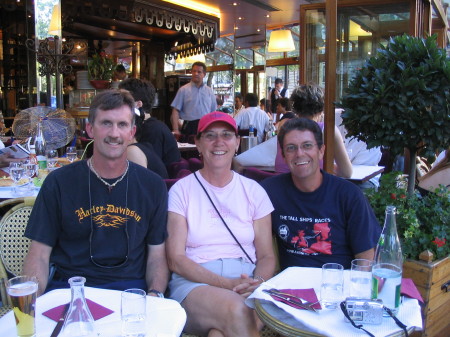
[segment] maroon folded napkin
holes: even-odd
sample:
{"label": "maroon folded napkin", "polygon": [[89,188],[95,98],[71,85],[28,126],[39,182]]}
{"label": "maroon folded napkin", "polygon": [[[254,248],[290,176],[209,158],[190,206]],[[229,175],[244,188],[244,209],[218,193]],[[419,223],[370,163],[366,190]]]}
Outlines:
{"label": "maroon folded napkin", "polygon": [[411,298],[416,299],[422,303],[424,303],[424,302],[420,293],[414,283],[412,279],[408,278],[402,278],[401,287],[401,294],[407,296]]}
{"label": "maroon folded napkin", "polygon": [[[318,310],[322,309],[321,306],[314,289],[313,288],[310,288],[306,289],[276,289],[280,292],[296,296],[313,303],[316,303],[310,307]],[[284,303],[296,308],[306,310],[306,309],[298,306],[282,299],[272,296],[271,297],[275,300]]]}
{"label": "maroon folded napkin", "polygon": [[[102,318],[115,312],[107,308],[88,299],[86,299],[87,304],[92,315],[95,321]],[[42,314],[45,315],[45,316],[57,322],[62,317],[64,313],[64,309],[67,304],[68,303],[66,303],[51,309],[50,309]]]}

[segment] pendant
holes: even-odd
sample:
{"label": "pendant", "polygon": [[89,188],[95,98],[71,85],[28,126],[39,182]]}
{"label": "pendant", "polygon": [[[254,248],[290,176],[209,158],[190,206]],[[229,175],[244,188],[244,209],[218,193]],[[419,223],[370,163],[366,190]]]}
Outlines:
{"label": "pendant", "polygon": [[111,193],[113,187],[112,186],[108,186],[109,193]]}

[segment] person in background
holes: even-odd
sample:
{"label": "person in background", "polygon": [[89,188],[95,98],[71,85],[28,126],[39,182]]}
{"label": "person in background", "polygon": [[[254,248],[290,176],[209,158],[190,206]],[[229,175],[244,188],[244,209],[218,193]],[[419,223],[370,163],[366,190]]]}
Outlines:
{"label": "person in background", "polygon": [[347,180],[328,174],[320,169],[320,162],[323,158],[325,150],[322,132],[318,123],[306,118],[294,118],[285,122],[278,133],[278,141],[281,147],[283,157],[291,172],[264,179],[261,183],[271,199],[275,209],[272,213],[272,229],[276,236],[278,245],[280,266],[284,269],[293,266],[313,267],[320,268],[324,263],[341,263],[346,269],[350,268],[351,261],[356,258],[372,260],[374,256],[374,249],[380,236],[381,228],[367,200],[358,187]]}
{"label": "person in background", "polygon": [[[301,85],[295,88],[290,98],[292,105],[293,112],[299,117],[303,117],[313,120],[319,124],[322,130],[324,129],[323,119],[324,101],[324,92],[319,86],[312,84],[308,84],[306,85]],[[334,144],[334,154],[335,166],[334,171],[339,177],[350,178],[353,170],[352,165],[349,158],[341,135],[336,125],[335,127]],[[283,173],[289,172],[289,168],[283,161],[281,147],[278,147],[275,163],[276,172]]]}
{"label": "person in background", "polygon": [[262,98],[259,102],[259,108],[264,111],[265,111],[269,118],[269,120],[273,120],[273,116],[271,112],[268,111],[267,106],[267,100],[264,98]]}
{"label": "person in background", "polygon": [[[191,81],[180,88],[171,104],[172,109],[171,120],[173,134],[178,138],[181,134],[187,137],[187,136],[196,134],[199,119],[204,115],[210,112],[215,111],[217,107],[216,98],[212,89],[205,84],[203,82],[207,70],[206,65],[202,62],[194,62],[191,70],[192,76]],[[181,132],[179,131],[179,123],[180,117],[183,121]]]}
{"label": "person in background", "polygon": [[284,97],[288,98],[290,97],[289,92],[289,90],[283,86],[283,81],[280,77],[275,79],[275,84],[274,88],[270,91],[270,102],[271,110],[272,114],[276,114],[277,100]]}
{"label": "person in background", "polygon": [[244,102],[243,98],[241,94],[236,94],[235,97],[235,107],[233,117],[236,117],[244,108],[245,110]]}
{"label": "person in background", "polygon": [[131,93],[136,102],[136,108],[140,111],[139,115],[144,114],[144,118],[145,120],[140,131],[140,137],[139,142],[152,144],[154,150],[167,168],[172,164],[181,160],[181,155],[175,138],[166,124],[151,116],[156,91],[153,85],[148,81],[134,78],[130,78],[120,83],[119,88],[127,90]]}
{"label": "person in background", "polygon": [[[342,136],[344,143],[344,145],[352,165],[364,165],[377,166],[381,159],[382,155],[380,147],[377,147],[369,149],[367,148],[367,144],[354,138],[346,138],[347,131],[342,123],[342,119],[341,114],[343,110],[341,109],[335,109],[335,124],[338,128]],[[373,188],[377,189],[379,186],[379,180],[382,174],[378,174],[378,175],[365,182],[359,182],[351,181],[356,184],[362,189]]]}
{"label": "person in background", "polygon": [[[149,170],[127,160],[126,150],[135,133],[134,116],[134,100],[130,93],[124,90],[108,90],[97,94],[91,103],[86,131],[94,141],[93,156],[88,160],[78,161],[54,171],[46,177],[32,210],[25,233],[32,240],[24,263],[23,274],[38,277],[39,286],[38,294],[42,294],[45,289],[66,288],[70,277],[82,275],[86,278],[86,285],[110,289],[123,290],[131,288],[143,289],[154,295],[161,296],[166,288],[169,276],[165,250],[167,211],[167,189],[161,178]],[[53,279],[49,282],[50,262],[57,267]]]}
{"label": "person in background", "polygon": [[167,170],[164,164],[161,159],[156,153],[151,143],[147,142],[141,142],[142,133],[142,129],[144,121],[144,114],[137,109],[135,109],[136,117],[135,116],[136,122],[136,133],[127,149],[127,158],[128,160],[147,168],[154,172],[164,179],[168,179],[169,178]]}
{"label": "person in background", "polygon": [[[267,195],[258,183],[234,172],[230,169],[232,159],[239,146],[236,123],[232,117],[222,112],[214,112],[204,116],[200,121],[196,140],[196,144],[205,166],[198,171],[178,181],[169,191],[169,204],[167,254],[170,269],[173,273],[169,285],[170,297],[180,302],[187,314],[186,332],[199,335],[239,337],[246,336],[259,337],[258,330],[262,327],[252,309],[243,302],[264,280],[273,276],[275,265],[275,258],[273,253],[270,214],[273,209]],[[235,240],[225,226],[220,217],[221,216],[235,236]]]}
{"label": "person in background", "polygon": [[256,94],[252,93],[246,93],[244,103],[246,108],[239,113],[235,118],[236,123],[240,129],[248,129],[251,124],[256,128],[257,132],[258,144],[264,141],[265,134],[268,130],[269,122],[269,118],[265,111],[258,108],[258,98]]}
{"label": "person in background", "polygon": [[284,115],[285,114],[291,111],[289,98],[282,98],[278,99],[276,108],[276,112],[275,123],[278,123]]}
{"label": "person in background", "polygon": [[128,77],[126,70],[123,64],[118,64],[115,69],[114,74],[116,80],[121,81],[126,80]]}
{"label": "person in background", "polygon": [[444,153],[442,159],[436,161],[435,165],[433,166],[431,170],[421,177],[419,178],[419,182],[418,186],[422,189],[430,192],[434,192],[440,185],[444,185],[450,191],[450,146]]}

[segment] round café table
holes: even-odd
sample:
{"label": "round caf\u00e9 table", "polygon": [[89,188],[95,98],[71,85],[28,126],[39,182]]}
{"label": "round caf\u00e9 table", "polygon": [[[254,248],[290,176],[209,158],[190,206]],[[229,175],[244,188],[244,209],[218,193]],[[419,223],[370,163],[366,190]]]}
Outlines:
{"label": "round caf\u00e9 table", "polygon": [[[258,316],[269,328],[285,337],[327,337],[324,335],[315,333],[311,331],[299,321],[291,315],[270,302],[262,299],[255,299],[255,310]],[[387,337],[397,337],[404,336],[403,331],[398,331],[397,333],[391,334]],[[407,329],[409,334],[413,333],[416,330],[411,326]],[[361,330],[361,335],[367,335]]]}

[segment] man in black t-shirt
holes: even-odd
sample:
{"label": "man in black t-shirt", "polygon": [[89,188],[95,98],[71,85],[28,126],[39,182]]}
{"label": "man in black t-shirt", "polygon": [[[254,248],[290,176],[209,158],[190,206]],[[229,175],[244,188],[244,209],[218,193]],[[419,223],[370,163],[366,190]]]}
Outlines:
{"label": "man in black t-shirt", "polygon": [[[90,106],[89,119],[86,129],[90,137],[94,139],[94,154],[88,161],[78,161],[50,173],[43,184],[32,211],[25,234],[32,241],[24,265],[24,274],[37,277],[39,281],[38,295],[52,288],[67,287],[67,280],[74,276],[86,277],[86,285],[119,290],[137,287],[159,295],[165,291],[169,274],[165,254],[167,203],[167,192],[164,182],[155,173],[126,160],[126,149],[135,132],[134,117],[134,101],[129,92],[122,90],[108,90],[97,95]],[[56,264],[55,277],[48,283],[49,264]]]}

